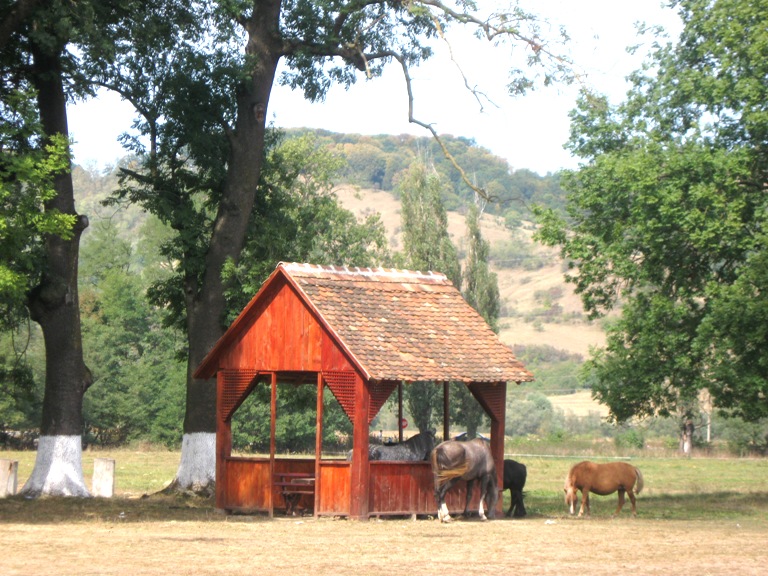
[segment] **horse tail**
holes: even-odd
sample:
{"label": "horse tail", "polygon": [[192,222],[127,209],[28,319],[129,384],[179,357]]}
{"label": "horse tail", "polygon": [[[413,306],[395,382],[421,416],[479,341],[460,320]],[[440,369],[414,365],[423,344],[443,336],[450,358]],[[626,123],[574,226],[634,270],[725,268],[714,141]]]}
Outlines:
{"label": "horse tail", "polygon": [[442,468],[438,461],[439,453],[439,449],[434,449],[429,456],[432,470],[434,475],[436,489],[440,487],[450,480],[457,477],[463,476],[469,468],[469,464],[466,460],[459,466],[452,468]]}
{"label": "horse tail", "polygon": [[449,481],[449,480],[463,476],[469,469],[469,463],[465,461],[460,465],[454,468],[446,469],[437,469],[435,474],[438,485],[442,485]]}
{"label": "horse tail", "polygon": [[635,490],[634,489],[635,494],[640,494],[644,486],[644,483],[643,476],[639,468],[635,467],[636,474],[637,478]]}

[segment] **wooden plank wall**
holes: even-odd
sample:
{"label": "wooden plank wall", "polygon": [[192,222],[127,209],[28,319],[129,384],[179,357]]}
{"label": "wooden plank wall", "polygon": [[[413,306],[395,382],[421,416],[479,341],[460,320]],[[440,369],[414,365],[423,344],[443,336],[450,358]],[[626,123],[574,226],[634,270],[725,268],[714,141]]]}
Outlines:
{"label": "wooden plank wall", "polygon": [[351,471],[350,462],[346,461],[320,461],[320,477],[318,481],[316,500],[316,515],[349,515],[351,498]]}
{"label": "wooden plank wall", "polygon": [[[437,515],[437,506],[434,495],[434,480],[430,464],[426,462],[409,462],[375,461],[370,463],[370,474],[371,516],[384,515],[406,515],[410,514],[427,515]],[[461,481],[446,495],[446,503],[451,514],[461,513],[464,509],[466,494],[466,483]],[[470,509],[476,511],[479,504],[479,491],[475,488]]]}
{"label": "wooden plank wall", "polygon": [[257,511],[269,511],[269,490],[272,484],[269,475],[269,460],[262,459],[228,458],[226,462],[226,488],[224,492],[225,501],[223,508],[230,510]]}

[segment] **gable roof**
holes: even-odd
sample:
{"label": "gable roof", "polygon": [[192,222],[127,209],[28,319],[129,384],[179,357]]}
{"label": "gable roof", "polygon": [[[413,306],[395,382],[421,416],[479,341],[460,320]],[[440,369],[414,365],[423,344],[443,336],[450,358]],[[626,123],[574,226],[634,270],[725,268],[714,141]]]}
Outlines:
{"label": "gable roof", "polygon": [[339,345],[369,380],[490,382],[512,381],[517,382],[530,381],[534,378],[515,357],[510,348],[502,343],[479,314],[467,303],[445,275],[436,273],[389,269],[353,268],[291,263],[280,263],[270,278],[200,365],[197,372],[212,375],[216,371],[215,359],[246,325],[249,310],[254,309],[261,294],[278,276],[282,276],[294,286],[307,306],[314,310],[320,320]]}

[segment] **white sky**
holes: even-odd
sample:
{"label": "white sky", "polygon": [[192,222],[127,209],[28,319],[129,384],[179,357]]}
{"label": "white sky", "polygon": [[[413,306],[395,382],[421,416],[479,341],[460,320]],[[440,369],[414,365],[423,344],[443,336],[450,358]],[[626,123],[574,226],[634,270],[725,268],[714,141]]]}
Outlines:
{"label": "white sky", "polygon": [[[414,95],[414,116],[423,122],[432,123],[439,133],[470,138],[508,161],[513,169],[527,168],[542,174],[578,165],[563,148],[569,129],[568,113],[575,105],[577,87],[552,87],[536,91],[523,98],[510,98],[504,90],[507,74],[504,51],[490,49],[486,43],[464,39],[453,45],[453,52],[469,82],[488,95],[496,106],[486,104],[484,111],[463,86],[461,77],[442,45],[433,60],[412,72]],[[586,72],[586,84],[608,95],[613,103],[620,101],[627,89],[625,77],[640,66],[646,47],[633,56],[627,55],[625,47],[637,43],[634,24],[639,21],[663,25],[670,30],[679,31],[679,23],[673,12],[661,6],[660,0],[527,0],[531,11],[547,17],[555,28],[563,24],[572,40],[567,47],[577,65]],[[340,87],[332,88],[324,103],[312,104],[305,101],[302,94],[280,86],[273,89],[267,116],[276,126],[321,128],[340,133],[429,135],[429,131],[408,122],[405,84],[398,69],[393,67],[381,78],[369,81],[362,79],[348,91]],[[129,130],[133,114],[131,107],[114,95],[105,93],[93,100],[69,108],[69,128],[74,141],[75,162],[101,168],[126,155],[117,140],[119,134]],[[482,0],[479,5],[492,7],[507,4],[502,0]]]}

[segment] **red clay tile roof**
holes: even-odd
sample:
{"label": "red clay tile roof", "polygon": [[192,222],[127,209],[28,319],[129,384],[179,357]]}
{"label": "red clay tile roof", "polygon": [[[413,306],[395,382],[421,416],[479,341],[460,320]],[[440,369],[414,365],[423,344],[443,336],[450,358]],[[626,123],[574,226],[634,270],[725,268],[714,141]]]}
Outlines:
{"label": "red clay tile roof", "polygon": [[533,377],[498,338],[483,319],[463,298],[449,280],[442,274],[390,269],[352,268],[280,263],[282,268],[315,308],[328,326],[373,380],[492,382],[511,381],[517,382],[532,381]]}

